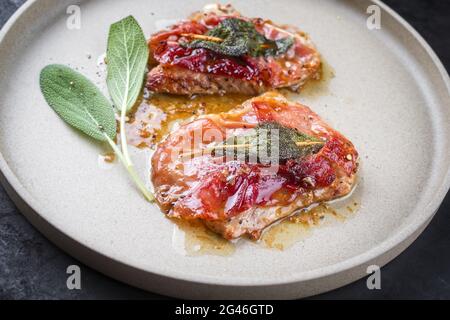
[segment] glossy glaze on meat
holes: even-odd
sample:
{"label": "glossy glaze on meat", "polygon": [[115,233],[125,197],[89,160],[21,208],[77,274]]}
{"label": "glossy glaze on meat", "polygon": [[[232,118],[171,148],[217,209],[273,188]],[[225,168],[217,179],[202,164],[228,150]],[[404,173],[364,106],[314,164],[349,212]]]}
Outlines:
{"label": "glossy glaze on meat", "polygon": [[[149,41],[152,68],[147,77],[146,87],[151,91],[185,95],[200,94],[212,94],[239,93],[253,95],[259,94],[271,89],[286,87],[296,90],[310,79],[317,79],[320,75],[320,56],[306,34],[293,27],[276,25],[270,21],[259,18],[250,19],[242,16],[230,6],[222,6],[218,5],[212,9],[192,15],[190,19],[174,25],[168,30],[161,31],[153,35]],[[288,37],[293,37],[295,42],[287,52],[279,56],[261,57],[242,56],[238,57],[225,56],[203,48],[194,49],[181,46],[179,43],[189,41],[181,34],[204,34],[223,20],[231,17],[236,17],[253,22],[257,30],[267,38],[273,40]]]}
{"label": "glossy glaze on meat", "polygon": [[[253,238],[258,238],[266,227],[279,220],[291,215],[294,211],[312,204],[341,197],[349,193],[354,185],[357,168],[358,154],[351,142],[324,122],[306,106],[288,101],[278,93],[270,92],[245,102],[240,106],[227,113],[205,115],[181,127],[169,135],[158,147],[152,159],[152,180],[159,205],[169,216],[184,219],[201,219],[213,230],[230,240],[246,234]],[[250,130],[261,122],[276,122],[288,128],[292,128],[325,141],[324,147],[317,153],[301,159],[292,159],[278,166],[276,171],[268,169],[266,165],[236,160],[224,161],[222,157],[216,157],[210,154],[187,158],[173,155],[175,151],[188,147],[194,150],[204,149],[213,142],[224,141],[226,129],[237,135]]]}

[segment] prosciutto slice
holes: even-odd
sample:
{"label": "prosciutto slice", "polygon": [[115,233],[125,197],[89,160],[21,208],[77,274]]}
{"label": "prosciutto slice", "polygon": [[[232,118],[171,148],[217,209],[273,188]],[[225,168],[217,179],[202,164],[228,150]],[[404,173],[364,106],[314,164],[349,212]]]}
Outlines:
{"label": "prosciutto slice", "polygon": [[[152,67],[147,76],[146,87],[153,92],[177,94],[183,95],[236,93],[252,95],[256,95],[272,89],[285,87],[296,90],[309,80],[319,78],[321,61],[319,54],[307,35],[294,27],[288,26],[279,26],[270,21],[259,18],[247,18],[243,16],[230,6],[215,5],[208,7],[205,11],[194,14],[187,20],[179,22],[168,29],[153,34],[149,41],[151,56],[150,63]],[[236,57],[223,55],[204,48],[189,48],[181,44],[190,41],[186,34],[203,35],[216,26],[223,20],[229,18],[236,18],[252,22],[259,33],[271,40],[292,37],[294,42],[287,52],[276,56],[268,56],[253,57],[247,55]]]}
{"label": "prosciutto slice", "polygon": [[[358,166],[358,154],[351,142],[337,131],[332,128],[308,107],[288,100],[279,93],[269,92],[258,97],[252,98],[229,112],[203,116],[180,127],[159,144],[152,158],[152,172],[151,177],[159,205],[168,216],[183,219],[198,219],[204,221],[207,226],[227,239],[233,239],[246,235],[255,239],[259,238],[263,230],[275,222],[287,217],[299,210],[315,203],[327,201],[347,195],[353,187]],[[264,122],[274,122],[324,141],[324,145],[318,152],[299,159],[291,159],[276,166],[234,158],[228,159],[209,152],[199,153],[198,150],[208,150],[209,146],[225,140],[229,135],[242,135]],[[194,150],[195,156],[184,157],[185,150]]]}

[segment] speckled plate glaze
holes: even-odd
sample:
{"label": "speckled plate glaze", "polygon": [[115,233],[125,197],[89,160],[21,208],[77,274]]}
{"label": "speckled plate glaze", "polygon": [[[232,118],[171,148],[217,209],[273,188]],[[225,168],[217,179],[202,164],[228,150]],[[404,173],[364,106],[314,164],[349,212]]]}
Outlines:
{"label": "speckled plate glaze", "polygon": [[[173,223],[164,218],[155,205],[149,205],[134,189],[120,165],[116,165],[108,170],[98,166],[97,159],[104,147],[92,143],[64,124],[46,104],[39,90],[38,77],[41,68],[50,63],[63,63],[75,67],[92,79],[97,80],[96,58],[104,52],[109,24],[129,14],[135,15],[148,36],[165,20],[182,18],[204,5],[206,1],[145,0],[125,1],[113,0],[79,1],[81,12],[81,29],[67,29],[67,8],[74,1],[36,0],[27,2],[10,20],[0,33],[0,166],[3,182],[12,198],[30,221],[60,247],[87,264],[117,279],[158,293],[185,298],[295,298],[316,294],[341,286],[364,276],[370,264],[384,265],[408,246],[428,224],[449,188],[450,140],[449,78],[441,63],[425,41],[400,17],[381,3],[381,30],[370,30],[366,27],[367,9],[372,1],[288,1],[231,1],[245,15],[267,17],[276,21],[296,25],[309,33],[327,62],[334,69],[335,77],[308,94],[290,96],[311,106],[315,111],[354,142],[361,155],[361,209],[351,220],[314,230],[310,236],[284,251],[272,250],[243,241],[233,254],[225,257],[209,255],[193,257],[180,255],[172,246]],[[146,173],[149,153],[136,150],[133,156]]]}

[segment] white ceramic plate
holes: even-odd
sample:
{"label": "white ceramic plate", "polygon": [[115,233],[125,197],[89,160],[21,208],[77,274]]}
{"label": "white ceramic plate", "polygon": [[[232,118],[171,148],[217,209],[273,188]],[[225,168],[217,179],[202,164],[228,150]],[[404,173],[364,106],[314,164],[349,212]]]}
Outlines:
{"label": "white ceramic plate", "polygon": [[[383,265],[395,257],[415,239],[431,219],[449,188],[450,141],[449,78],[439,60],[422,38],[397,15],[381,3],[381,30],[369,30],[366,25],[368,1],[255,1],[233,1],[234,6],[246,15],[267,17],[276,21],[296,25],[309,33],[327,62],[336,74],[318,94],[293,97],[311,107],[332,125],[351,139],[361,154],[362,164],[361,208],[355,217],[344,222],[317,229],[303,241],[284,251],[271,250],[243,241],[233,255],[224,257],[208,255],[193,257],[180,255],[172,246],[173,226],[154,205],[150,205],[135,191],[119,164],[107,171],[97,166],[97,158],[102,149],[64,124],[46,104],[39,90],[38,77],[40,70],[49,63],[69,64],[103,85],[97,77],[96,58],[104,52],[109,25],[129,14],[134,15],[149,36],[163,20],[181,18],[204,5],[206,1],[145,0],[125,1],[113,0],[81,1],[81,29],[68,30],[66,9],[74,1],[36,0],[27,2],[4,27],[0,36],[0,167],[7,190],[29,220],[58,245],[82,261],[111,276],[134,285],[166,295],[189,298],[293,298],[315,294],[341,286],[364,276],[368,265]],[[148,163],[147,152],[134,152],[136,162]]]}

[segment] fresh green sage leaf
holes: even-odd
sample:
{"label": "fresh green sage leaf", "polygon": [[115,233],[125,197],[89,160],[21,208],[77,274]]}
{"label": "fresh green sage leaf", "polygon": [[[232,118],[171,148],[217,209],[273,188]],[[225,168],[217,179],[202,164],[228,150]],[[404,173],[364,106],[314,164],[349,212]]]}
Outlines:
{"label": "fresh green sage leaf", "polygon": [[119,110],[126,108],[127,111],[133,106],[137,99],[142,87],[149,54],[147,43],[143,32],[137,21],[131,16],[129,16],[111,25],[109,32],[107,50],[107,84],[109,92],[114,103]]}
{"label": "fresh green sage leaf", "polygon": [[114,111],[112,106],[108,100],[91,81],[79,73],[66,66],[54,64],[45,67],[40,74],[40,88],[47,102],[64,121],[93,138],[102,141],[106,141],[105,133],[110,139],[114,139],[116,132],[116,123]]}

